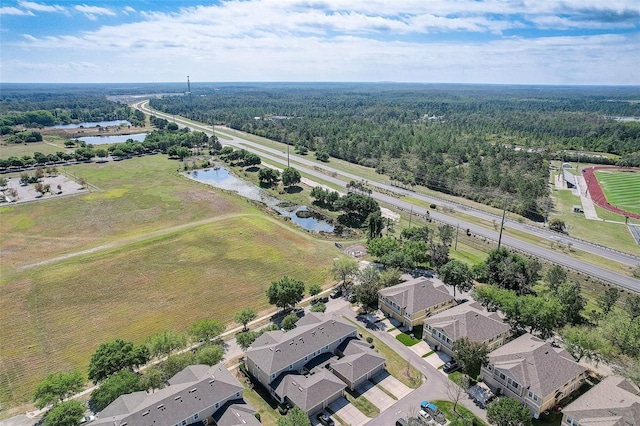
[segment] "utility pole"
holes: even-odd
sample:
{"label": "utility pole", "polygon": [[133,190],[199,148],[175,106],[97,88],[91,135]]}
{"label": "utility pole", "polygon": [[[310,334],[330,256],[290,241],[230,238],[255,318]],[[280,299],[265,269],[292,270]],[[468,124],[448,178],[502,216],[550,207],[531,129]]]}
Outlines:
{"label": "utility pole", "polygon": [[506,205],[507,201],[506,197],[505,197],[503,205],[503,212],[500,230],[498,244],[498,250],[501,246],[501,242],[503,231],[505,218],[506,212]]}
{"label": "utility pole", "polygon": [[456,233],[455,242],[454,251],[457,251],[458,236],[459,230],[459,223],[457,224]]}
{"label": "utility pole", "polygon": [[410,213],[409,222],[409,226],[407,227],[411,228],[412,212],[412,207],[411,205]]}
{"label": "utility pole", "polygon": [[290,166],[290,162],[289,147],[289,141],[287,138],[287,168],[291,167]]}

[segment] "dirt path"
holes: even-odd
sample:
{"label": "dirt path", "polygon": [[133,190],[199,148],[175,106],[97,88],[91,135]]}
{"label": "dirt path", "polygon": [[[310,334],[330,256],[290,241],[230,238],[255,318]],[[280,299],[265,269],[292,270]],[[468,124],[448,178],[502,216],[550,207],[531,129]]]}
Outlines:
{"label": "dirt path", "polygon": [[[24,271],[32,268],[55,263],[79,256],[120,247],[160,236],[199,226],[224,220],[236,217],[245,217],[250,216],[265,217],[262,215],[247,213],[236,213],[234,214],[228,214],[200,220],[179,225],[151,232],[143,235],[139,235],[132,237],[125,237],[113,242],[98,246],[88,249],[67,254],[20,267],[17,271]],[[272,218],[268,219],[279,222]]]}

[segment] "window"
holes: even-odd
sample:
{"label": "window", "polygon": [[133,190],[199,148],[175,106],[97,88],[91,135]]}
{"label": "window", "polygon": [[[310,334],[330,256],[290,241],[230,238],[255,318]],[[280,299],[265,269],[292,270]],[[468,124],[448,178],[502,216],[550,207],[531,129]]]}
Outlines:
{"label": "window", "polygon": [[236,398],[240,398],[241,394],[242,393],[238,392],[236,394]]}
{"label": "window", "polygon": [[199,418],[199,414],[197,413],[193,415],[193,418],[196,422]]}
{"label": "window", "polygon": [[217,410],[220,406],[220,404],[218,401],[215,405],[215,407]]}
{"label": "window", "polygon": [[538,396],[530,391],[528,391],[528,397],[534,401],[538,402],[537,401],[539,400]]}
{"label": "window", "polygon": [[499,375],[500,379],[505,380],[506,378],[505,374],[501,373],[499,373]]}
{"label": "window", "polygon": [[182,420],[181,424],[182,426],[186,426],[187,422],[186,420]]}

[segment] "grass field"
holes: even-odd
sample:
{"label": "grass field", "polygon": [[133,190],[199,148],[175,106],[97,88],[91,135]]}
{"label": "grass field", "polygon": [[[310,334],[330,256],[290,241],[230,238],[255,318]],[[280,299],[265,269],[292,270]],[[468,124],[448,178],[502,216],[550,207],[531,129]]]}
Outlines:
{"label": "grass field", "polygon": [[640,170],[621,170],[599,170],[595,172],[598,182],[610,204],[628,212],[640,214]]}
{"label": "grass field", "polygon": [[175,174],[176,163],[159,154],[116,163],[74,166],[71,171],[101,188],[100,192],[61,199],[0,208],[0,240],[2,264],[0,279],[0,399],[3,410],[27,401],[36,383],[48,373],[77,368],[85,372],[91,354],[100,343],[117,337],[140,343],[151,334],[168,329],[184,332],[195,320],[211,317],[230,323],[236,311],[249,306],[261,312],[269,308],[264,292],[270,282],[286,275],[323,285],[328,284],[329,267],[336,253],[333,243],[316,239],[279,219],[266,215],[252,204],[236,196],[222,193]]}

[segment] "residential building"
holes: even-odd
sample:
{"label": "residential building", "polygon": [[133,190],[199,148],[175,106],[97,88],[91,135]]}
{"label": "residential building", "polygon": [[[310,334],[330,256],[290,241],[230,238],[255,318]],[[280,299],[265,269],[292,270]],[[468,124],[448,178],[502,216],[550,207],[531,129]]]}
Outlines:
{"label": "residential building", "polygon": [[243,387],[231,373],[220,363],[214,366],[194,365],[187,367],[169,379],[169,386],[150,394],[143,391],[120,396],[97,415],[91,425],[132,426],[184,426],[197,423],[230,426],[237,424],[229,421],[220,423],[213,420],[224,418],[226,410],[242,411],[243,415],[244,425],[259,425],[260,423],[254,416],[255,410],[244,402],[242,395]]}
{"label": "residential building", "polygon": [[426,318],[424,324],[422,337],[426,342],[453,357],[453,343],[459,339],[466,338],[471,342],[479,344],[485,344],[490,351],[502,346],[512,335],[511,328],[508,324],[504,323],[501,317],[495,312],[491,313],[486,310],[477,302],[467,302]]}
{"label": "residential building", "polygon": [[619,376],[609,376],[575,400],[563,408],[563,426],[617,426],[640,425],[640,389],[628,380]]}
{"label": "residential building", "polygon": [[418,325],[422,324],[425,318],[447,309],[455,305],[455,300],[442,281],[435,278],[418,277],[403,283],[383,289],[378,292],[379,296],[378,306],[386,315],[395,319],[410,329]]}
{"label": "residential building", "polygon": [[538,418],[541,413],[554,407],[563,398],[579,388],[587,375],[587,370],[576,362],[566,350],[554,347],[542,340],[529,334],[525,334],[490,352],[488,356],[488,365],[481,368],[482,380],[496,393],[520,400],[530,409],[533,417]]}
{"label": "residential building", "polygon": [[246,352],[245,364],[249,373],[254,377],[281,403],[288,402],[298,407],[310,415],[326,407],[335,400],[343,396],[345,387],[353,388],[384,368],[385,359],[357,339],[357,328],[332,314],[308,313],[298,321],[295,329],[285,332],[281,330],[266,332],[258,338]]}

